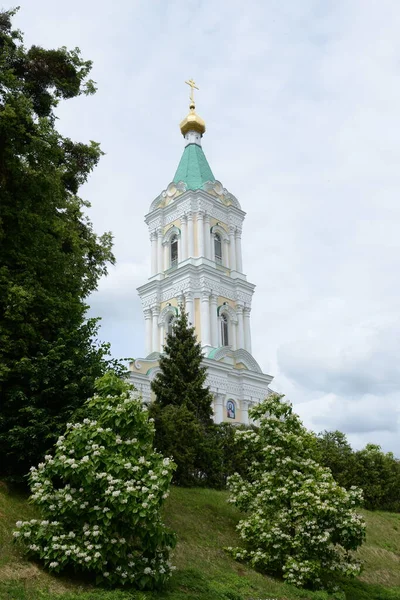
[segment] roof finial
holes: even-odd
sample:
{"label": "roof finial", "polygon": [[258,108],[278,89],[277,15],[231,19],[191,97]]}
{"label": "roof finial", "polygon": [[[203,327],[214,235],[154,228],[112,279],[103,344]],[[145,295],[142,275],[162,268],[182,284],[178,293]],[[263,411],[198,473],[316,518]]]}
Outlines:
{"label": "roof finial", "polygon": [[191,87],[190,100],[190,109],[193,110],[195,109],[194,93],[194,89],[200,90],[199,89],[196,85],[194,80],[192,79],[189,80],[184,82]]}
{"label": "roof finial", "polygon": [[[201,137],[204,133],[206,128],[203,119],[196,114],[195,110],[194,89],[199,90],[193,79],[188,79],[190,80],[184,82],[190,86],[191,90],[190,95],[190,112],[180,124],[180,128],[182,133],[186,140],[189,139],[185,137],[188,132],[196,132],[200,134]],[[194,143],[199,143],[199,135]]]}

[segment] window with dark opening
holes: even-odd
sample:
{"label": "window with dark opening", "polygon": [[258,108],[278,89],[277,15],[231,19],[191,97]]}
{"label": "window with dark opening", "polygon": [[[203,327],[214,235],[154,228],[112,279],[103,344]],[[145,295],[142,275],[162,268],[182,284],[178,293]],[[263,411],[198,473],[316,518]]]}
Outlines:
{"label": "window with dark opening", "polygon": [[168,335],[172,335],[173,333],[173,327],[174,317],[172,316],[170,316],[168,320],[167,327],[167,333]]}
{"label": "window with dark opening", "polygon": [[229,345],[228,324],[228,319],[226,315],[222,313],[221,320],[221,338],[222,346],[227,346]]}
{"label": "window with dark opening", "polygon": [[219,234],[215,234],[214,239],[214,245],[215,261],[220,264],[222,264],[222,247],[221,238]]}
{"label": "window with dark opening", "polygon": [[170,266],[172,267],[176,267],[178,263],[178,240],[176,235],[175,235],[171,238],[170,247]]}

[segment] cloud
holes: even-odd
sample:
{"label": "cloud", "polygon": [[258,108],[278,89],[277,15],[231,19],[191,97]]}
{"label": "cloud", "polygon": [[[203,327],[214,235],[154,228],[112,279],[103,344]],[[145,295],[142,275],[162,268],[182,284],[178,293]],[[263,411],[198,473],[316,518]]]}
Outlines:
{"label": "cloud", "polygon": [[39,0],[22,8],[16,20],[30,44],[80,46],[84,57],[94,59],[93,76],[99,86],[97,95],[60,104],[58,128],[75,140],[99,140],[106,154],[81,193],[93,204],[89,214],[97,231],[112,230],[118,264],[91,299],[92,313],[103,315],[102,337],[111,340],[115,356],[144,353],[143,318],[135,290],[149,275],[150,242],[143,218],[151,202],[170,183],[184,147],[177,125],[187,111],[188,93],[183,82],[192,75],[199,84],[197,107],[207,126],[203,147],[215,176],[238,198],[247,214],[243,234],[244,267],[250,281],[257,285],[252,310],[253,354],[265,371],[275,375],[274,387],[287,395],[310,427],[348,430],[353,444],[378,443],[400,454],[400,438],[393,429],[398,423],[394,408],[400,400],[396,360],[399,355],[400,236],[399,169],[398,107],[400,102],[398,39],[400,13],[396,0],[323,2],[316,0],[277,2],[202,1],[122,0],[112,6],[104,2]]}
{"label": "cloud", "polygon": [[308,389],[328,393],[332,391],[345,395],[358,396],[369,394],[385,395],[400,389],[400,373],[397,360],[400,355],[399,320],[397,316],[392,319],[379,319],[363,321],[350,329],[346,327],[336,332],[325,329],[323,335],[310,335],[308,339],[296,343],[280,346],[278,350],[278,363],[281,372],[290,379]]}

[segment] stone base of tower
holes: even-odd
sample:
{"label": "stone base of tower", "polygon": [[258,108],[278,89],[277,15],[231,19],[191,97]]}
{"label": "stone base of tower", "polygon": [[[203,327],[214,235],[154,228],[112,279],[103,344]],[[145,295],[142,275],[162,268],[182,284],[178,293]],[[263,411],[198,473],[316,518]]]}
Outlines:
{"label": "stone base of tower", "polygon": [[[271,393],[269,386],[273,378],[272,376],[262,373],[261,369],[250,353],[243,349],[234,351],[227,347],[203,349],[205,355],[203,363],[207,368],[207,384],[214,397],[213,406],[215,423],[226,422],[246,424],[252,423],[247,413],[251,407],[260,402]],[[138,359],[130,363],[130,380],[141,393],[145,402],[149,403],[155,398],[151,388],[151,382],[159,371],[159,353],[153,353],[143,359]]]}

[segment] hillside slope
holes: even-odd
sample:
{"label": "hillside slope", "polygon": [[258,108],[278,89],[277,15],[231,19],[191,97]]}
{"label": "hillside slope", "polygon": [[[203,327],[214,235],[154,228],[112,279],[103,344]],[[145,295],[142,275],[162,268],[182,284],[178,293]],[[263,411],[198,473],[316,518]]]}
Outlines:
{"label": "hillside slope", "polygon": [[[31,518],[38,515],[24,497],[11,493],[3,486],[0,491],[0,600],[9,600],[152,600],[251,600],[327,600],[334,597],[323,593],[313,593],[300,590],[259,574],[229,558],[223,550],[224,546],[235,545],[237,541],[235,528],[239,515],[235,508],[226,503],[227,493],[212,490],[174,488],[165,510],[165,521],[178,533],[179,541],[173,560],[178,569],[167,590],[159,593],[143,593],[124,590],[114,591],[95,590],[86,582],[48,575],[36,564],[26,561],[13,544],[11,533],[16,520]],[[365,570],[360,580],[345,585],[346,600],[400,600],[400,514],[365,512],[367,523],[367,542],[360,552],[360,556],[365,562]]]}

